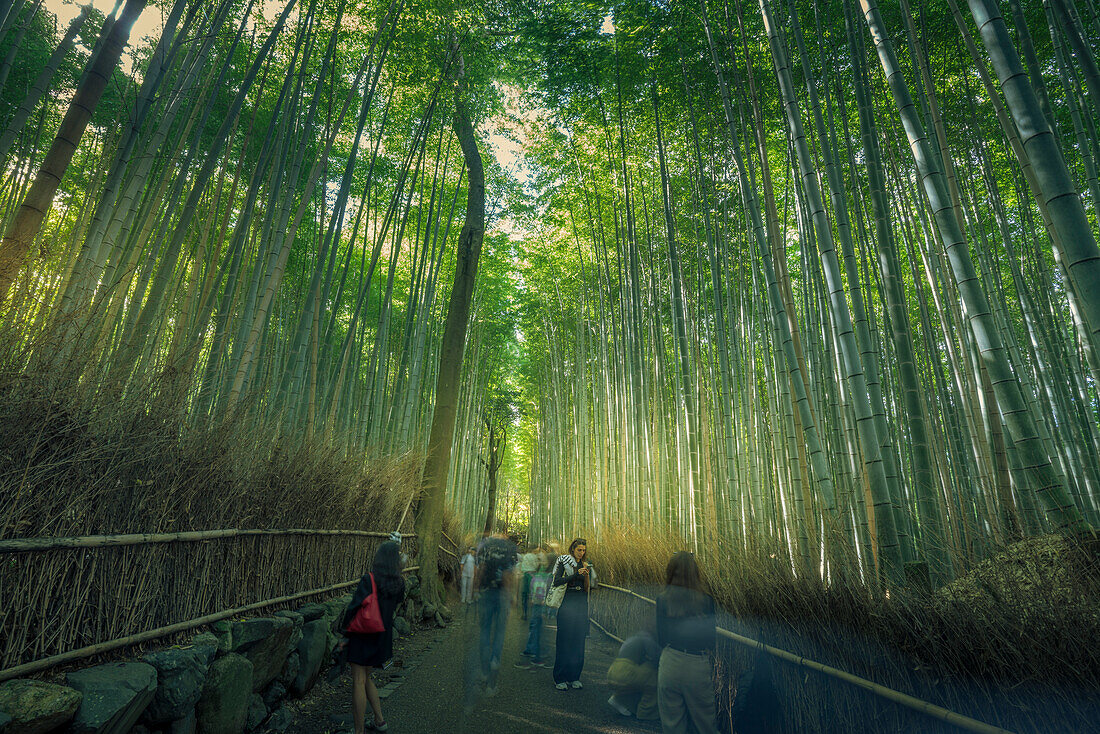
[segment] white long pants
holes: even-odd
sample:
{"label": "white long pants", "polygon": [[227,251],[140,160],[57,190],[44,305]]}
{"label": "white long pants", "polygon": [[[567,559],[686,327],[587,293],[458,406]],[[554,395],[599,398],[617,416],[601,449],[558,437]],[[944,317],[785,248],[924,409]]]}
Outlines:
{"label": "white long pants", "polygon": [[460,583],[461,601],[465,603],[472,601],[472,586],[473,576],[462,574]]}

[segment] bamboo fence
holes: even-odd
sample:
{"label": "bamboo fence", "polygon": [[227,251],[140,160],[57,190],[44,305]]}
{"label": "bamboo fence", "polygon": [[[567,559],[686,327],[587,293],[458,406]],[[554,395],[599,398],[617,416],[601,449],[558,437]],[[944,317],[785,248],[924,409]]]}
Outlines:
{"label": "bamboo fence", "polygon": [[[985,734],[1013,734],[1009,730],[993,726],[852,674],[834,667],[823,664],[719,627],[717,631],[719,636],[802,668],[808,669],[861,688],[877,696],[918,712],[924,715],[965,730]],[[599,587],[623,593],[650,605],[655,605],[655,600],[637,593],[630,589],[600,582]],[[594,624],[611,638],[620,642],[624,641],[593,619]]]}
{"label": "bamboo fence", "polygon": [[[28,666],[53,660],[47,667],[172,634],[246,611],[335,591],[353,584],[369,565],[376,546],[390,534],[382,531],[301,529],[230,529],[180,532],[21,538],[0,541],[0,669],[24,676]],[[415,555],[415,535],[404,534],[401,541],[411,541],[410,555]],[[317,587],[304,592],[300,586],[304,578]]]}

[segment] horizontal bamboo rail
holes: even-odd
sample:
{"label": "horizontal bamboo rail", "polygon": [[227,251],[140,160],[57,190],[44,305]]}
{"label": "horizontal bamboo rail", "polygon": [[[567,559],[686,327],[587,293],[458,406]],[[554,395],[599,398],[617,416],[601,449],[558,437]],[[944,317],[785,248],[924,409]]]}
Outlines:
{"label": "horizontal bamboo rail", "polygon": [[[356,585],[360,579],[350,581],[257,602],[193,619],[176,623],[120,638],[99,643],[9,668],[0,670],[0,682],[41,672],[66,663],[149,641],[266,607],[348,588]],[[403,569],[403,573],[410,573],[419,570],[419,566],[411,566]]]}
{"label": "horizontal bamboo rail", "polygon": [[[387,539],[391,533],[378,531],[303,529],[219,529],[202,531],[188,531],[169,533],[152,533],[26,538],[0,540],[0,553],[14,553],[33,552],[63,549],[115,547],[149,544],[181,542],[193,542],[247,536],[311,535],[324,536],[355,536]],[[401,535],[402,540],[416,538],[414,532]]]}
{"label": "horizontal bamboo rail", "polygon": [[590,619],[590,622],[603,632],[607,636],[621,644],[626,641],[612,633],[600,624],[594,619]]}
{"label": "horizontal bamboo rail", "polygon": [[[886,699],[931,717],[966,730],[986,734],[1013,734],[1010,730],[996,727],[889,688],[830,666],[794,654],[719,627],[717,631],[720,636],[762,651],[787,662],[839,679]],[[637,598],[652,605],[656,602],[629,589],[600,582],[599,587],[611,589]],[[611,636],[603,627],[597,624],[600,629]]]}

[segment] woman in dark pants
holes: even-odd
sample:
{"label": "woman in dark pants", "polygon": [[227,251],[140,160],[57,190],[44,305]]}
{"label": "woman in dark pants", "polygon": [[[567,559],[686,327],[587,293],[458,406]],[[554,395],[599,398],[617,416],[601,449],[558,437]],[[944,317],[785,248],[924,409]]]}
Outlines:
{"label": "woman in dark pants", "polygon": [[588,595],[590,584],[590,568],[586,561],[586,539],[578,538],[572,541],[568,554],[559,557],[555,564],[552,585],[556,587],[564,585],[566,589],[564,597],[557,613],[557,626],[554,677],[556,688],[560,690],[583,688],[580,677],[584,662],[585,644],[589,626]]}
{"label": "woman in dark pants", "polygon": [[[347,658],[352,671],[353,683],[352,697],[354,734],[363,734],[365,726],[364,718],[368,701],[374,717],[366,728],[372,731],[387,731],[388,727],[383,717],[378,693],[371,675],[374,668],[382,667],[393,655],[393,620],[396,609],[404,598],[405,585],[402,576],[402,563],[399,543],[388,541],[379,546],[375,554],[371,572],[363,575],[343,618],[341,627],[346,638]],[[384,626],[384,632],[368,634],[350,633],[347,629],[363,601],[372,591],[371,574],[377,591],[380,610]]]}

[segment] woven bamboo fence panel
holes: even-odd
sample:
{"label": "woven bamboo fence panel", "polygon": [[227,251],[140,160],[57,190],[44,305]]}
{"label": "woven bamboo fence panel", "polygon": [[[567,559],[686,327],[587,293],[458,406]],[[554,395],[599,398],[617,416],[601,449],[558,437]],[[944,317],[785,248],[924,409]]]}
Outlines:
{"label": "woven bamboo fence panel", "polygon": [[[16,539],[0,540],[0,669],[257,602],[356,579],[368,568],[376,547],[388,534],[357,531],[340,532],[299,530],[261,532],[214,531],[201,539],[157,540],[129,543],[114,541],[77,543],[74,548],[71,537],[58,545],[55,539],[34,539],[30,545],[45,545],[49,549],[31,550]],[[402,547],[411,556],[416,556],[415,540],[409,539]]]}

